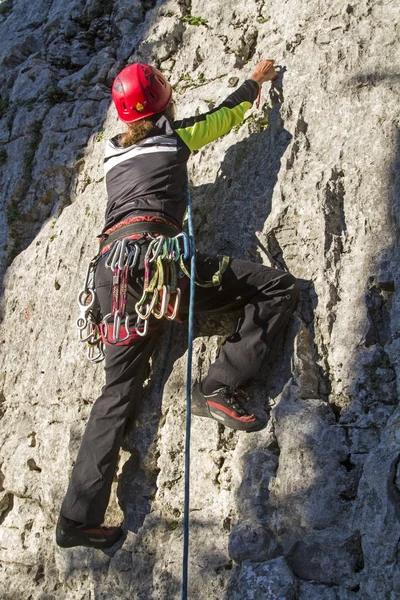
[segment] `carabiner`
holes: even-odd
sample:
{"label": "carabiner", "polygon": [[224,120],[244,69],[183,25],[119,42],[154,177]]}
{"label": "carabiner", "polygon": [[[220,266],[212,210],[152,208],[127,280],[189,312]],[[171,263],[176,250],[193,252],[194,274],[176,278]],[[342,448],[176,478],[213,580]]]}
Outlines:
{"label": "carabiner", "polygon": [[125,238],[120,241],[120,249],[118,263],[118,268],[122,271],[123,268],[125,263],[125,257],[126,249],[129,239]]}
{"label": "carabiner", "polygon": [[183,240],[184,251],[183,252],[183,260],[186,260],[189,256],[189,243],[187,234],[184,232],[180,232],[182,233],[177,234],[174,239],[179,242],[179,238],[182,238]]}
{"label": "carabiner", "polygon": [[[88,343],[88,346],[87,357],[91,362],[98,363],[102,361],[105,357],[104,348],[100,338],[100,341],[95,343]],[[96,348],[98,352],[96,356],[95,354],[95,350]]]}
{"label": "carabiner", "polygon": [[149,260],[150,263],[155,261],[159,254],[160,254],[165,237],[161,235],[153,241],[157,242],[155,243],[156,247],[154,251],[153,250],[153,255]]}
{"label": "carabiner", "polygon": [[110,268],[113,272],[115,268],[115,261],[114,260],[117,253],[117,250],[119,246],[119,241],[116,241],[112,246],[110,250],[107,258],[105,262],[105,268]]}
{"label": "carabiner", "polygon": [[128,257],[126,263],[132,275],[132,272],[136,265],[138,261],[140,253],[140,247],[139,245],[135,243],[135,244],[130,246],[129,251]]}
{"label": "carabiner", "polygon": [[176,292],[176,296],[173,310],[171,314],[166,313],[165,316],[168,320],[174,320],[177,316],[180,305],[181,297],[181,289],[177,288],[175,294]]}
{"label": "carabiner", "polygon": [[144,312],[144,314],[140,312],[140,308],[141,304],[139,302],[135,304],[135,309],[137,314],[140,318],[140,319],[144,320],[148,319],[154,307],[158,300],[158,291],[156,288],[153,293],[153,296],[149,304],[147,304],[147,309],[145,314]]}
{"label": "carabiner", "polygon": [[152,313],[158,319],[160,319],[165,315],[168,308],[168,306],[170,295],[170,286],[164,284],[162,287],[162,292],[161,307],[159,313],[154,306]]}
{"label": "carabiner", "polygon": [[125,320],[125,324],[126,334],[124,338],[120,338],[120,332],[122,317],[117,309],[114,316],[114,328],[113,332],[114,336],[115,344],[123,342],[129,339],[131,335],[130,330],[130,320],[128,312],[124,314]]}
{"label": "carabiner", "polygon": [[[147,319],[143,321],[140,317],[138,317],[135,328],[136,333],[140,336],[143,337],[146,335],[147,335],[149,326],[148,321]],[[143,322],[143,329],[141,330],[138,328],[140,327]]]}
{"label": "carabiner", "polygon": [[107,342],[108,343],[112,344],[113,342],[109,340],[108,333],[108,329],[109,325],[108,320],[112,315],[111,313],[107,313],[109,314],[105,315],[101,322],[104,327],[104,333],[103,331],[104,338]]}
{"label": "carabiner", "polygon": [[152,250],[155,244],[157,244],[159,240],[159,238],[153,238],[149,244],[145,255],[145,259],[147,259],[150,261]]}
{"label": "carabiner", "polygon": [[[117,310],[114,316],[113,331],[113,341],[109,336],[109,327],[110,323],[107,321],[113,316],[110,312],[103,318],[102,323],[104,327],[104,333],[103,331],[104,338],[108,344],[112,345],[116,345],[120,342],[125,341],[130,337],[130,332],[129,327],[130,325],[129,320],[129,316],[126,312],[125,317],[125,327],[127,330],[127,337],[120,339],[119,334],[121,323],[121,318]],[[117,323],[117,331],[118,337],[116,336],[115,331],[115,326]]]}

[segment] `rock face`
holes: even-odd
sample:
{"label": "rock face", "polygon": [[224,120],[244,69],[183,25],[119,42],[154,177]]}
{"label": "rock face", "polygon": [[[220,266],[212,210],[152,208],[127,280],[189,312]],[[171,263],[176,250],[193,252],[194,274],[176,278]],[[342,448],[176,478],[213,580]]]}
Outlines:
{"label": "rock face", "polygon": [[[103,141],[121,129],[110,103],[110,85],[115,75],[126,63],[144,59],[160,67],[173,84],[178,116],[204,112],[222,100],[259,59],[274,57],[281,66],[279,81],[270,91],[264,88],[259,109],[253,108],[242,126],[193,155],[189,164],[198,247],[287,268],[302,282],[302,300],[276,356],[249,389],[256,408],[272,411],[268,429],[249,435],[228,430],[213,422],[192,422],[190,598],[229,600],[394,600],[400,597],[400,498],[398,377],[400,365],[399,174],[399,83],[398,4],[393,0],[383,2],[297,1],[184,1],[4,0],[0,3],[0,117],[1,207],[0,224],[2,269],[0,387],[0,597],[5,600],[124,600],[171,600],[181,598],[186,329],[176,326],[163,377],[168,331],[152,363],[152,374],[138,408],[138,417],[127,432],[107,521],[125,523],[128,535],[117,549],[106,553],[82,548],[60,551],[54,544],[54,525],[87,418],[103,380],[102,367],[89,364],[75,336],[76,297],[88,264],[95,251],[106,202],[102,168]],[[198,321],[194,355],[194,376],[204,373],[231,321]]]}

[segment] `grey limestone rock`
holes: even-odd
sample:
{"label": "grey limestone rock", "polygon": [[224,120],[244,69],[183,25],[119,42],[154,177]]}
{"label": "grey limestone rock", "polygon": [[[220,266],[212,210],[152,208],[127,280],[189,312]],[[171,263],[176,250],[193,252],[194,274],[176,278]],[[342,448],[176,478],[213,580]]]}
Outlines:
{"label": "grey limestone rock", "polygon": [[[270,416],[267,429],[250,435],[229,430],[208,419],[192,420],[189,597],[201,600],[395,600],[400,597],[400,577],[398,561],[400,479],[398,406],[400,365],[399,232],[400,148],[398,2],[257,1],[101,0],[5,0],[0,3],[0,290],[0,598],[7,600],[126,600],[174,600],[181,597],[186,341],[185,328],[177,326],[166,363],[167,329],[154,357],[135,421],[127,428],[106,522],[124,524],[126,538],[111,553],[81,548],[62,551],[54,545],[55,522],[90,410],[104,381],[102,367],[88,364],[76,336],[77,296],[101,231],[106,199],[102,162],[105,139],[122,131],[109,97],[112,80],[125,64],[138,60],[149,61],[164,71],[172,83],[178,118],[213,109],[247,76],[258,59],[273,57],[280,66],[278,79],[270,89],[264,86],[259,107],[250,110],[243,124],[191,156],[189,167],[197,247],[204,251],[227,254],[291,271],[300,280],[301,299],[284,338],[277,341],[259,376],[248,388],[254,409]],[[207,322],[196,319],[193,377],[203,377],[223,338],[234,328],[234,318],[217,316]]]}
{"label": "grey limestone rock", "polygon": [[256,563],[254,562],[245,562],[242,567],[235,591],[231,597],[234,600],[295,600],[297,596],[297,582],[287,565],[284,559],[281,557],[265,562]]}
{"label": "grey limestone rock", "polygon": [[232,529],[229,541],[229,554],[231,558],[237,562],[242,562],[246,560],[268,560],[275,557],[279,554],[279,550],[277,541],[274,535],[259,523],[255,523],[250,521],[242,521]]}
{"label": "grey limestone rock", "polygon": [[328,587],[314,583],[301,583],[299,587],[299,600],[357,600],[359,597],[356,592],[353,592],[341,586],[339,587],[332,586]]}

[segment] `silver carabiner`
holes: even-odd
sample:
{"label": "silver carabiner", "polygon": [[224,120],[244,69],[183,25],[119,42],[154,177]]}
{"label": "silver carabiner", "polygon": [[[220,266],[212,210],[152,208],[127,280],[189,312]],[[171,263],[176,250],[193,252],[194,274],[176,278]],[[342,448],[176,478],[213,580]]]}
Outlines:
{"label": "silver carabiner", "polygon": [[157,242],[155,243],[156,247],[153,253],[153,255],[149,260],[150,263],[155,261],[159,254],[160,254],[165,238],[165,237],[161,235],[153,241]]}
{"label": "silver carabiner", "polygon": [[[148,332],[149,324],[148,319],[144,320],[143,320],[138,316],[136,323],[135,330],[138,335],[142,337],[144,337]],[[140,330],[140,325],[144,326],[142,330]]]}
{"label": "silver carabiner", "polygon": [[166,314],[165,315],[166,318],[171,321],[175,319],[177,315],[179,309],[181,298],[181,290],[180,288],[176,288],[176,296],[173,310],[171,314],[170,315]]}
{"label": "silver carabiner", "polygon": [[158,291],[156,288],[153,293],[153,296],[150,302],[146,306],[146,312],[144,313],[143,314],[140,310],[141,306],[138,306],[139,302],[135,304],[135,310],[140,319],[144,320],[148,319],[152,311],[158,300]]}
{"label": "silver carabiner", "polygon": [[149,244],[145,255],[145,259],[148,259],[149,263],[151,261],[150,259],[153,248],[158,242],[159,240],[159,238],[153,238]]}
{"label": "silver carabiner", "polygon": [[117,252],[117,249],[119,245],[119,241],[117,241],[112,245],[107,258],[105,262],[105,267],[114,270],[115,267],[113,265],[114,258]]}
{"label": "silver carabiner", "polygon": [[[131,337],[130,326],[130,318],[128,313],[125,313],[122,318],[119,314],[119,311],[116,311],[114,318],[114,339],[116,339],[118,343],[120,343],[126,341]],[[124,327],[125,326],[126,333],[125,337],[121,338],[120,335],[120,328],[121,322],[123,317],[125,317]],[[117,314],[119,322],[118,326],[118,335],[115,334],[115,325]]]}
{"label": "silver carabiner", "polygon": [[125,239],[122,239],[120,245],[120,249],[118,263],[118,268],[122,271],[123,268],[125,263],[125,258],[126,248],[129,240],[127,238],[123,238]]}
{"label": "silver carabiner", "polygon": [[107,313],[109,314],[105,315],[101,322],[104,327],[104,338],[109,344],[113,344],[113,342],[109,339],[108,334],[108,328],[109,326],[108,319],[112,316],[111,313]]}
{"label": "silver carabiner", "polygon": [[137,263],[140,255],[140,247],[139,245],[135,243],[135,244],[131,245],[129,251],[128,257],[126,263],[131,273],[131,274]]}
{"label": "silver carabiner", "polygon": [[120,260],[121,254],[121,250],[122,242],[126,241],[124,240],[117,240],[114,245],[106,262],[106,266],[112,270],[113,271],[115,270]]}
{"label": "silver carabiner", "polygon": [[[94,344],[88,344],[87,358],[92,362],[97,363],[101,362],[105,358],[104,347],[102,342],[100,338],[100,341]],[[97,348],[97,355],[95,355],[95,351]]]}
{"label": "silver carabiner", "polygon": [[160,319],[166,314],[168,307],[170,295],[170,286],[165,284],[162,287],[162,291],[161,306],[159,311],[158,312],[155,306],[153,309],[153,315],[158,319]]}

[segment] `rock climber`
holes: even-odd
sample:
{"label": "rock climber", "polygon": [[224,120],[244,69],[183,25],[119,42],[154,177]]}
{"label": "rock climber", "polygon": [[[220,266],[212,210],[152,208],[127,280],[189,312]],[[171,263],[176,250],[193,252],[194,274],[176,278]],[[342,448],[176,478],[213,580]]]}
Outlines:
{"label": "rock climber", "polygon": [[[56,542],[60,547],[85,546],[100,548],[110,547],[123,535],[122,527],[102,527],[127,419],[140,396],[148,362],[157,344],[164,320],[155,312],[156,306],[150,302],[143,307],[140,303],[145,285],[149,284],[147,275],[149,247],[156,248],[158,235],[180,240],[186,205],[187,162],[192,152],[224,135],[241,122],[260,92],[262,85],[276,77],[273,60],[263,60],[256,65],[251,76],[217,107],[204,114],[181,120],[174,120],[171,85],[157,68],[141,63],[132,64],[123,69],[112,84],[112,97],[119,117],[127,126],[127,131],[107,141],[104,165],[108,198],[100,248],[101,252],[95,271],[95,288],[102,316],[111,314],[117,291],[110,255],[118,243],[124,259],[126,249],[121,240],[128,239],[140,253],[137,269],[130,272],[127,283],[126,314],[136,316],[136,330],[130,335],[131,321],[114,320],[106,329],[105,368],[106,382],[91,412],[61,510],[56,532]],[[192,415],[214,419],[226,427],[253,433],[265,426],[267,421],[250,413],[246,405],[247,395],[239,388],[254,377],[292,314],[298,295],[298,282],[287,272],[242,260],[198,254],[196,258],[196,277],[195,312],[226,312],[241,309],[236,331],[226,339],[203,381],[194,384],[192,396]],[[179,286],[175,291],[175,302],[179,302],[179,318],[187,318],[189,297],[188,277],[180,271]],[[154,256],[153,265],[162,258]]]}

